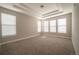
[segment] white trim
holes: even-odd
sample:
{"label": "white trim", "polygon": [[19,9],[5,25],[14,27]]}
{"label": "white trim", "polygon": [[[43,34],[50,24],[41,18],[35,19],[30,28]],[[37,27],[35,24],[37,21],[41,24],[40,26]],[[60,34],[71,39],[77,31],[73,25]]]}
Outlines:
{"label": "white trim", "polygon": [[67,36],[62,36],[54,35],[54,37],[60,38],[71,39],[70,35],[69,37]]}
{"label": "white trim", "polygon": [[10,43],[15,42],[26,39],[34,37],[40,35],[39,33],[33,33],[35,34],[31,34],[27,37],[18,39],[5,42],[1,43],[0,44],[1,45],[7,44]]}
{"label": "white trim", "polygon": [[[26,15],[28,15],[33,17],[38,18],[39,15],[38,14],[34,14],[32,11],[34,11],[32,10],[32,11],[28,11],[28,12],[24,11],[24,9],[28,9],[29,10],[29,8],[24,8],[24,7],[18,4],[10,4],[10,5],[9,4],[0,4],[0,7],[5,8],[5,9],[8,9],[16,12],[22,13]],[[22,9],[23,9],[23,10]],[[30,12],[30,13],[29,13]]]}
{"label": "white trim", "polygon": [[68,36],[67,34],[57,33],[53,33],[47,32],[49,33],[44,33],[44,35],[48,35],[48,36],[60,38],[71,39],[72,36],[70,35]]}
{"label": "white trim", "polygon": [[[63,38],[67,39],[71,39],[71,36],[67,36],[57,35],[52,35],[52,37]],[[50,36],[51,36],[51,35],[50,34]]]}

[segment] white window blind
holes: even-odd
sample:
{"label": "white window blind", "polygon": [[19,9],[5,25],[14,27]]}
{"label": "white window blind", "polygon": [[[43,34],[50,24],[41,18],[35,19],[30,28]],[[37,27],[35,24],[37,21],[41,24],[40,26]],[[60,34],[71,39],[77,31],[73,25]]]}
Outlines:
{"label": "white window blind", "polygon": [[38,32],[41,32],[41,21],[39,21],[37,22],[38,28]]}
{"label": "white window blind", "polygon": [[2,36],[4,36],[15,35],[16,33],[16,16],[10,14],[2,13],[1,12],[1,17],[2,29]]}
{"label": "white window blind", "polygon": [[61,33],[66,33],[66,18],[62,18],[64,19],[58,19],[58,32]]}
{"label": "white window blind", "polygon": [[44,26],[43,24],[44,32],[48,32],[49,31],[48,28],[48,24],[49,26],[48,21],[44,21]]}
{"label": "white window blind", "polygon": [[50,32],[56,32],[56,20],[52,20],[51,22],[50,20]]}

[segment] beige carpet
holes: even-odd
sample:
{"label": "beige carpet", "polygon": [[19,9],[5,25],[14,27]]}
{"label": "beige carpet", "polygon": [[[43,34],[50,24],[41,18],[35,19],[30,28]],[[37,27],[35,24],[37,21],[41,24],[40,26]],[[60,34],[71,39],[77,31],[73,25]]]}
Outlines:
{"label": "beige carpet", "polygon": [[11,55],[9,54],[14,55],[25,55],[23,54],[28,55],[70,55],[75,54],[72,43],[73,42],[69,39],[60,38],[47,36],[40,36],[36,37],[24,40],[13,43],[6,44],[2,46],[2,51],[3,49],[2,54],[8,54]]}

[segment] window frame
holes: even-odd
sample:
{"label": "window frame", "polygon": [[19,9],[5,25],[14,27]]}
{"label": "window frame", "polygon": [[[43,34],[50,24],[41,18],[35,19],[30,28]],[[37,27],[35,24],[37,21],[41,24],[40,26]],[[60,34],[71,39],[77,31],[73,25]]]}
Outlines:
{"label": "window frame", "polygon": [[[1,12],[1,35],[3,38],[8,37],[13,37],[17,35],[17,30],[16,19],[16,15],[9,13],[5,12]],[[7,35],[2,35],[2,25],[3,27],[2,20],[2,14],[7,14],[8,15],[15,16],[15,25],[10,25],[10,23],[9,26],[15,26],[15,34]],[[4,24],[4,25],[8,25],[8,24]]]}
{"label": "window frame", "polygon": [[[67,32],[67,18],[65,17],[61,18],[58,18],[57,21],[57,33],[66,34]],[[58,25],[59,27],[58,22],[59,19],[65,19],[66,20],[65,25],[66,23],[65,28],[66,26],[65,31],[66,32],[59,32],[58,29]],[[63,26],[64,26],[64,25],[63,24]]]}
{"label": "window frame", "polygon": [[[43,30],[44,34],[46,32],[48,33],[48,32],[52,33],[63,34],[67,34],[67,18],[65,17],[61,17],[63,18],[58,18],[50,20],[45,20],[42,22],[41,23],[43,23],[43,24],[41,24],[41,29],[43,26]],[[59,29],[58,25],[59,27],[58,20],[60,20],[61,19],[65,19],[65,25],[62,26],[65,26],[65,30],[64,31],[60,31],[59,33]],[[51,28],[50,21],[52,21],[55,20],[55,27],[56,29],[54,33],[54,31],[50,31]],[[44,28],[46,26],[44,26],[44,21],[47,21],[48,23],[47,27],[48,29],[47,28],[48,31],[45,31]],[[41,31],[42,33],[42,28]]]}
{"label": "window frame", "polygon": [[[49,31],[49,21],[48,20],[44,20],[46,21],[47,21],[47,23],[48,25],[44,25],[44,21],[43,21],[43,32],[49,32],[50,30]],[[45,27],[47,27],[48,28],[47,31],[45,29],[44,31]]]}
{"label": "window frame", "polygon": [[[56,33],[57,31],[57,26],[56,19],[54,20],[50,20],[49,23],[49,30],[51,33]],[[55,32],[53,31],[51,31],[51,27],[54,27],[54,26],[51,26],[51,21],[55,21],[55,28],[56,29]]]}
{"label": "window frame", "polygon": [[[42,23],[39,19],[39,21],[37,21],[37,32],[40,32],[38,33],[42,32]],[[40,21],[40,25],[39,23]],[[40,30],[39,28],[40,26]]]}

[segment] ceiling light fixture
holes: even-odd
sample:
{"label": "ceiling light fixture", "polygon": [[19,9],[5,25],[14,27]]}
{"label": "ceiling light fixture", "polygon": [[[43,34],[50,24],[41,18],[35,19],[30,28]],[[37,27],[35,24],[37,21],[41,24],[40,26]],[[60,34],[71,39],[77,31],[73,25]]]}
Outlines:
{"label": "ceiling light fixture", "polygon": [[41,8],[44,8],[44,5],[40,5]]}
{"label": "ceiling light fixture", "polygon": [[[43,9],[44,7],[44,5],[40,5],[40,8]],[[43,16],[41,14],[41,18],[43,21]]]}

